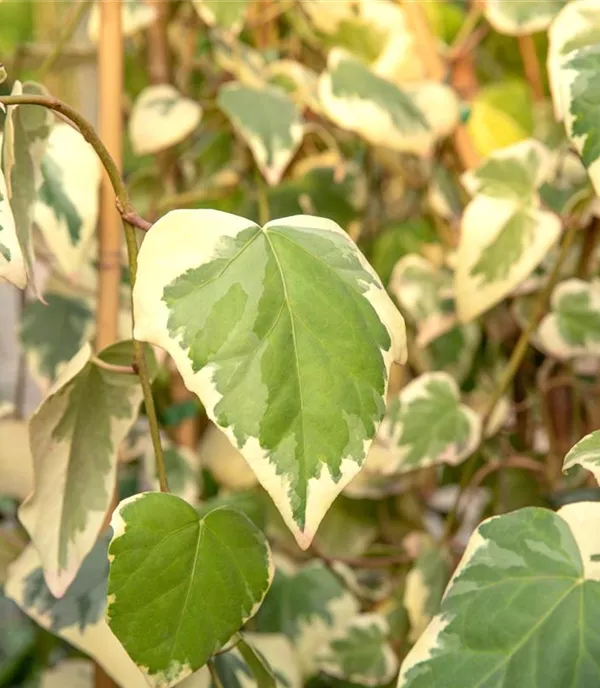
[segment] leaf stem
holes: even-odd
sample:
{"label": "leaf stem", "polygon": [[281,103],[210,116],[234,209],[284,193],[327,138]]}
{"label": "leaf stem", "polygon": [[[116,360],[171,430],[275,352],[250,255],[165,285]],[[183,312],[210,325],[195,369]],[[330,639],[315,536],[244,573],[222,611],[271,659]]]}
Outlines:
{"label": "leaf stem", "polygon": [[[75,124],[86,141],[93,147],[108,175],[116,197],[116,205],[123,218],[129,265],[131,287],[134,288],[137,272],[138,248],[134,225],[129,221],[136,215],[132,207],[128,192],[115,163],[112,157],[91,124],[74,108],[54,97],[29,94],[14,96],[0,96],[0,103],[7,105],[38,105],[60,113]],[[148,417],[160,484],[161,492],[168,492],[164,459],[156,410],[153,397],[145,352],[142,343],[133,338],[134,357],[142,387],[146,412]],[[132,328],[135,323],[132,309]]]}
{"label": "leaf stem", "polygon": [[209,659],[207,665],[211,677],[211,681],[214,687],[215,688],[223,688],[223,686],[219,676],[215,665],[213,659]]}

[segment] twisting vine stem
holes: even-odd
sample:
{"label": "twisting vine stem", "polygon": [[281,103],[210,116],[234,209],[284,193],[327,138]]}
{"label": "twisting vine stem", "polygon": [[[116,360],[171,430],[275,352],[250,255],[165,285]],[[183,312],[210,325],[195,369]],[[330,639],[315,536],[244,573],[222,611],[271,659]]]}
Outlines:
{"label": "twisting vine stem", "polygon": [[[134,288],[137,272],[138,245],[132,218],[138,217],[133,210],[127,189],[112,157],[90,123],[74,108],[54,97],[25,94],[16,96],[0,96],[0,102],[4,105],[37,105],[57,112],[75,124],[83,137],[93,147],[108,175],[116,197],[116,205],[122,217],[127,248],[131,287]],[[161,492],[169,492],[159,429],[144,345],[132,336],[135,361],[143,392],[144,401],[149,423]],[[132,308],[132,330],[134,325],[134,317]]]}

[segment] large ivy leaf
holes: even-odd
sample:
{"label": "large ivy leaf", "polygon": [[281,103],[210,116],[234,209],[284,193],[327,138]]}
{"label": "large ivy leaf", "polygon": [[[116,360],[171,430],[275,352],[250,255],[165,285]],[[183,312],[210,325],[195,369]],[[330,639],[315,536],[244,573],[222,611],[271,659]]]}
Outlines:
{"label": "large ivy leaf", "polygon": [[461,404],[458,386],[451,376],[442,372],[425,373],[409,383],[390,402],[377,439],[393,452],[396,461],[387,468],[389,472],[406,472],[442,463],[457,465],[471,454],[479,443],[481,432],[481,422],[479,416],[467,406]]}
{"label": "large ivy leaf", "polygon": [[326,650],[329,645],[347,626],[349,622],[359,611],[358,601],[345,587],[336,576],[321,562],[314,561],[296,571],[282,562],[278,566],[271,588],[257,616],[258,627],[261,632],[276,633],[283,633],[291,640],[297,652],[304,676],[310,676],[318,672],[319,666],[317,655]]}
{"label": "large ivy leaf", "polygon": [[220,88],[217,98],[217,104],[230,119],[236,129],[248,145],[266,181],[271,185],[278,185],[286,168],[296,152],[304,136],[304,127],[298,107],[281,89],[270,87],[256,88],[237,83],[229,83]]}
{"label": "large ivy leaf", "polygon": [[187,138],[197,127],[201,120],[203,111],[200,105],[193,100],[185,97],[174,87],[168,84],[151,85],[144,89],[135,101],[129,122],[129,134],[133,151],[138,155],[152,154],[167,149]]}
{"label": "large ivy leaf", "polygon": [[563,472],[567,472],[577,465],[582,467],[591,472],[594,476],[597,482],[600,483],[600,431],[594,431],[583,438],[568,452],[564,460],[563,467]]}
{"label": "large ivy leaf", "polygon": [[433,685],[442,685],[446,688],[500,688],[506,686],[557,688],[586,688],[600,682],[600,637],[595,620],[600,611],[600,542],[597,525],[600,518],[600,503],[584,503],[566,505],[557,513],[538,508],[528,508],[484,521],[473,535],[443,599],[440,611],[405,659],[398,682],[399,688],[428,688]]}
{"label": "large ivy leaf", "polygon": [[[74,578],[84,558],[92,548],[101,528],[112,498],[116,476],[118,446],[136,420],[142,398],[142,391],[137,376],[104,369],[92,359],[90,346],[85,344],[66,366],[32,417],[30,424],[30,442],[34,466],[34,489],[19,511],[20,519],[40,553],[48,586],[57,597],[61,597]],[[131,365],[133,354],[131,342],[120,342],[102,351],[97,357],[108,364]],[[150,366],[153,375],[156,370],[154,359]]]}
{"label": "large ivy leaf", "polygon": [[148,688],[146,680],[107,625],[103,617],[106,601],[108,566],[107,552],[108,536],[102,536],[97,542],[84,561],[72,584],[60,599],[55,598],[45,584],[39,555],[34,546],[30,545],[10,568],[5,590],[7,596],[41,627],[55,634],[96,661],[118,685],[130,688]]}
{"label": "large ivy leaf", "polygon": [[[41,179],[41,164],[53,120],[52,114],[47,108],[31,105],[11,105],[6,107],[6,114],[2,144],[2,167],[5,177],[6,189],[14,220],[16,233],[23,260],[28,282],[37,296],[37,287],[33,278],[33,261],[32,229],[34,205]],[[29,93],[36,95],[47,95],[43,87],[33,82],[22,83],[15,81],[11,95],[19,95]]]}
{"label": "large ivy leaf", "polygon": [[109,577],[107,618],[110,627],[153,686],[172,686],[203,666],[258,609],[269,587],[273,573],[269,547],[262,533],[242,514],[226,508],[215,509],[201,519],[193,507],[174,495],[158,493],[143,493],[121,502],[112,519],[113,535],[109,549],[111,564]]}
{"label": "large ivy leaf", "polygon": [[564,120],[568,136],[580,154],[583,161],[587,168],[596,193],[600,192],[600,134],[597,126],[598,110],[598,101],[596,77],[600,66],[600,8],[594,0],[581,0],[566,5],[551,26],[549,34],[550,41],[548,63],[550,80],[556,116],[560,120]]}
{"label": "large ivy leaf", "polygon": [[317,660],[320,670],[331,676],[365,686],[378,686],[388,683],[396,676],[398,669],[398,660],[387,640],[389,628],[385,617],[374,613],[355,616],[340,635],[333,638],[326,650],[319,653]]}
{"label": "large ivy leaf", "polygon": [[332,500],[360,469],[383,414],[389,366],[405,357],[404,323],[371,267],[348,236],[333,221],[300,215],[270,222],[263,229],[243,218],[213,210],[173,211],[152,226],[139,252],[139,270],[134,291],[135,337],[165,348],[175,361],[187,387],[198,394],[209,415],[240,450],[273,500],[302,548],[307,548]]}
{"label": "large ivy leaf", "polygon": [[71,359],[79,350],[89,334],[93,321],[92,313],[85,301],[51,292],[44,292],[45,303],[38,301],[27,303],[22,313],[19,332],[21,345],[27,354],[29,367],[37,379],[44,382],[54,382],[60,370],[60,366]]}
{"label": "large ivy leaf", "polygon": [[485,0],[484,7],[485,15],[487,19],[497,31],[507,35],[520,36],[546,30],[555,16],[565,4],[566,0],[507,0]]}
{"label": "large ivy leaf", "polygon": [[238,34],[242,28],[245,18],[248,4],[248,0],[229,0],[225,3],[220,0],[193,0],[193,4],[198,14],[203,21],[210,26],[216,26],[234,35]]}
{"label": "large ivy leaf", "polygon": [[552,169],[549,151],[537,141],[527,140],[493,153],[480,167],[464,176],[464,184],[475,196],[463,213],[460,242],[456,262],[455,287],[458,316],[464,322],[469,322],[501,300],[529,276],[542,261],[560,237],[561,222],[555,214],[540,208],[540,200],[537,190],[548,179]]}
{"label": "large ivy leaf", "polygon": [[0,279],[5,279],[21,289],[25,289],[27,282],[27,276],[23,257],[16,232],[14,219],[8,197],[8,192],[4,175],[0,169]]}
{"label": "large ivy leaf", "polygon": [[101,166],[92,146],[72,127],[65,123],[59,123],[52,130],[41,166],[42,180],[34,210],[34,218],[58,266],[67,274],[77,272],[85,259],[89,256],[98,218],[98,195],[101,178]]}
{"label": "large ivy leaf", "polygon": [[597,356],[600,352],[600,281],[596,280],[589,282],[574,278],[561,283],[554,289],[551,300],[551,311],[543,318],[538,330],[539,344],[553,356],[563,359],[586,355]]}
{"label": "large ivy leaf", "polygon": [[377,75],[361,62],[338,49],[334,49],[329,54],[327,71],[321,75],[319,83],[319,95],[325,114],[337,125],[360,135],[372,144],[387,147],[394,150],[422,155],[429,153],[436,140],[451,132],[458,120],[458,107],[456,98],[451,90],[442,85],[430,83],[418,87],[413,86],[402,89],[391,82]]}

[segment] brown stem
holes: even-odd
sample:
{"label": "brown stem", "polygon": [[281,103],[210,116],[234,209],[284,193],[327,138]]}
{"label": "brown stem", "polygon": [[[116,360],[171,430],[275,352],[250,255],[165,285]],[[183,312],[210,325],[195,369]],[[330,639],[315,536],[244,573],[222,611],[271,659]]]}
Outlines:
{"label": "brown stem", "polygon": [[594,218],[586,228],[576,273],[579,278],[584,280],[588,279],[593,268],[595,251],[598,240],[600,237],[600,219]]}
{"label": "brown stem", "polygon": [[524,35],[517,38],[519,50],[521,57],[526,78],[530,88],[534,102],[542,102],[545,98],[545,94],[541,68],[532,35]]}
{"label": "brown stem", "polygon": [[508,468],[516,468],[525,470],[536,473],[545,478],[545,468],[544,464],[525,456],[514,456],[501,461],[496,461],[490,462],[481,467],[474,475],[470,483],[470,489],[474,489],[480,486],[488,476],[497,471]]}

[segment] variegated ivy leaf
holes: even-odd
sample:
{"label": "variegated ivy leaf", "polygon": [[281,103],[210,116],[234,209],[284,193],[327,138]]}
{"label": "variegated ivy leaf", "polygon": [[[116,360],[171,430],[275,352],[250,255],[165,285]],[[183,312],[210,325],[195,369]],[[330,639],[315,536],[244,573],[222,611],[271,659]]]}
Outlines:
{"label": "variegated ivy leaf", "polygon": [[300,62],[289,59],[271,61],[266,68],[266,76],[270,83],[284,89],[300,107],[307,107],[316,113],[321,113],[321,107],[318,97],[318,74]]}
{"label": "variegated ivy leaf", "polygon": [[[142,0],[122,0],[121,5],[121,20],[123,36],[128,37],[133,35],[145,29],[155,21],[157,16],[155,7]],[[90,40],[95,43],[99,40],[100,13],[100,0],[92,5],[89,17],[87,29]]]}
{"label": "variegated ivy leaf", "polygon": [[216,103],[230,119],[236,129],[248,145],[262,173],[269,185],[275,185],[280,181],[286,168],[296,152],[304,136],[304,127],[298,107],[281,89],[271,87],[254,88],[238,83],[229,83],[220,88]]}
{"label": "variegated ivy leaf", "polygon": [[600,483],[600,431],[594,431],[586,436],[573,446],[564,459],[563,468],[563,472],[568,472],[576,465],[580,466],[591,472],[594,476],[597,482]]}
{"label": "variegated ivy leaf", "polygon": [[56,635],[95,660],[119,686],[130,688],[148,688],[146,680],[107,625],[104,617],[108,572],[108,560],[107,556],[108,536],[102,536],[85,559],[75,579],[60,599],[55,598],[46,586],[38,552],[33,545],[29,545],[22,554],[10,567],[4,593],[41,627]]}
{"label": "variegated ivy leaf", "polygon": [[332,639],[328,647],[317,654],[317,662],[321,671],[336,678],[366,686],[378,686],[386,684],[396,676],[398,669],[398,660],[394,651],[386,640],[390,629],[384,616],[373,613],[354,616],[343,631]]}
{"label": "variegated ivy leaf", "polygon": [[8,281],[23,290],[27,284],[27,276],[23,256],[16,232],[13,214],[9,202],[5,176],[0,169],[0,278]]}
{"label": "variegated ivy leaf", "polygon": [[461,403],[458,385],[450,375],[442,372],[424,373],[409,383],[400,392],[388,405],[388,411],[381,427],[378,438],[392,450],[396,458],[396,465],[393,472],[406,472],[442,463],[457,465],[470,455],[478,445],[481,433],[481,420],[475,412]]}
{"label": "variegated ivy leaf", "polygon": [[129,123],[129,133],[133,150],[138,155],[152,154],[167,149],[185,139],[196,129],[202,118],[202,109],[200,105],[191,99],[181,95],[176,88],[168,84],[151,85],[143,90],[135,101]]}
{"label": "variegated ivy leaf", "polygon": [[262,632],[285,634],[289,638],[297,651],[303,675],[309,677],[319,671],[318,654],[328,647],[332,640],[346,629],[350,621],[359,611],[358,601],[345,587],[336,576],[321,561],[313,561],[296,571],[285,562],[280,561],[271,588],[257,616],[258,629]]}
{"label": "variegated ivy leaf", "polygon": [[139,270],[134,291],[135,337],[163,347],[174,359],[187,387],[198,394],[208,413],[238,447],[277,506],[301,547],[308,547],[330,503],[359,470],[383,414],[388,372],[392,362],[405,360],[404,322],[375,274],[353,242],[334,222],[317,217],[297,216],[271,221],[262,228],[243,218],[214,210],[172,211],[157,222],[146,235],[139,256]]}
{"label": "variegated ivy leaf", "polygon": [[549,47],[548,66],[556,117],[560,120],[564,120],[568,136],[580,154],[584,164],[587,168],[596,193],[600,193],[600,136],[597,125],[598,107],[593,97],[596,81],[596,77],[600,64],[600,8],[596,0],[579,0],[578,2],[568,3],[552,24],[549,34],[550,42]]}
{"label": "variegated ivy leaf", "polygon": [[239,33],[243,26],[246,14],[248,4],[248,0],[228,0],[224,2],[221,0],[193,0],[193,4],[198,14],[203,21],[210,26],[217,26],[228,33],[235,35]]}
{"label": "variegated ivy leaf", "polygon": [[[5,175],[6,189],[14,220],[17,239],[20,247],[28,282],[37,296],[38,290],[33,277],[33,258],[32,229],[34,204],[41,181],[41,165],[53,121],[52,112],[46,108],[35,105],[9,105],[6,109],[6,114],[2,144],[2,169]],[[22,83],[15,81],[11,95],[31,94],[38,95],[48,95],[44,87],[34,82]]]}
{"label": "variegated ivy leaf", "polygon": [[88,258],[98,219],[98,197],[101,178],[101,165],[92,147],[74,128],[65,123],[59,123],[52,130],[41,166],[42,182],[35,205],[34,218],[58,266],[68,275],[77,272],[84,260]]}
{"label": "variegated ivy leaf", "polygon": [[55,380],[62,364],[66,363],[77,353],[87,338],[93,325],[93,314],[84,300],[46,291],[44,297],[45,303],[38,301],[27,303],[22,311],[19,334],[21,345],[27,355],[29,367],[36,379],[46,384]]}
{"label": "variegated ivy leaf", "polygon": [[464,184],[474,196],[463,214],[455,277],[456,304],[459,318],[464,322],[469,322],[501,300],[527,278],[543,260],[560,236],[561,222],[555,214],[541,209],[538,189],[551,175],[553,167],[549,152],[542,144],[532,140],[527,140],[496,152],[477,169],[464,175]]}
{"label": "variegated ivy leaf", "polygon": [[360,135],[372,144],[386,147],[397,151],[425,155],[430,153],[436,140],[450,133],[458,121],[458,102],[452,90],[440,84],[430,83],[408,86],[403,90],[391,82],[377,75],[361,62],[339,49],[334,49],[329,54],[327,71],[322,74],[319,81],[319,96],[325,113],[336,125]]}
{"label": "variegated ivy leaf", "polygon": [[260,89],[266,86],[267,80],[267,63],[262,54],[243,41],[237,40],[228,40],[217,31],[213,31],[213,41],[215,62],[221,69],[234,75],[240,83],[252,89]]}
{"label": "variegated ivy leaf", "polygon": [[600,280],[589,282],[574,278],[561,283],[554,290],[551,300],[551,311],[543,318],[538,330],[539,344],[553,356],[563,359],[586,355],[600,355]]}
{"label": "variegated ivy leaf", "polygon": [[110,627],[152,686],[168,688],[203,666],[258,609],[270,586],[273,570],[269,547],[263,535],[244,515],[226,508],[215,509],[201,518],[193,507],[174,495],[159,493],[142,493],[121,502],[112,519],[113,536],[109,548],[111,562],[109,578],[107,618]]}
{"label": "variegated ivy leaf", "polygon": [[544,31],[549,27],[553,19],[565,4],[566,0],[485,0],[484,9],[486,18],[497,32],[509,35],[518,36]]}
{"label": "variegated ivy leaf", "polygon": [[600,519],[600,503],[580,502],[563,507],[558,513],[539,508],[527,508],[486,520],[473,535],[444,596],[440,611],[404,660],[398,683],[398,688],[428,688],[439,685],[449,688],[464,688],[513,686],[555,688],[586,688],[600,683],[600,637],[595,620],[600,611],[600,539],[597,524]]}
{"label": "variegated ivy leaf", "polygon": [[[86,343],[68,363],[32,417],[30,424],[30,442],[34,465],[34,490],[18,511],[20,519],[40,553],[48,586],[57,597],[61,597],[74,578],[83,560],[94,545],[112,498],[116,475],[118,446],[136,420],[142,398],[142,391],[137,377],[106,369],[102,364],[132,365],[133,355],[132,342],[121,342],[104,349],[96,359],[92,357],[90,346]],[[153,375],[157,369],[153,359],[150,366]]]}

